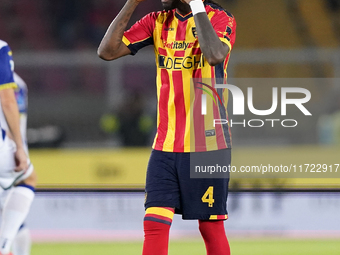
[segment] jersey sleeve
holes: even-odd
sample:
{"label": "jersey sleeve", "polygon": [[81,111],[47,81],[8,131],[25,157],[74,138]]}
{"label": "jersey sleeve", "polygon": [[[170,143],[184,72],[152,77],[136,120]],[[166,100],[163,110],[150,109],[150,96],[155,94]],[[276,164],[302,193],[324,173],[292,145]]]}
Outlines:
{"label": "jersey sleeve", "polygon": [[154,44],[153,43],[153,33],[155,26],[156,18],[157,14],[155,13],[150,13],[142,18],[142,19],[136,22],[130,29],[125,32],[123,38],[123,42],[130,50],[132,54],[133,55],[134,55],[142,48],[146,46]]}
{"label": "jersey sleeve", "polygon": [[4,45],[0,50],[0,90],[10,88],[15,88],[17,87],[14,81],[13,74],[14,64],[12,58],[12,53],[8,45]]}
{"label": "jersey sleeve", "polygon": [[211,20],[212,25],[218,36],[222,42],[226,43],[229,47],[230,51],[232,49],[235,42],[236,36],[236,23],[235,19],[233,15],[225,11],[219,10],[214,15]]}

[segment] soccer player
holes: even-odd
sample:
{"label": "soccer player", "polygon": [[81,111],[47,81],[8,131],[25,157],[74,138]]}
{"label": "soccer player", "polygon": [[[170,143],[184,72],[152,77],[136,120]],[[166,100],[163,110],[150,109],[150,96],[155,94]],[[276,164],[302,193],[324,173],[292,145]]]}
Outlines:
{"label": "soccer player", "polygon": [[0,234],[0,255],[5,255],[10,254],[11,245],[26,217],[34,197],[34,191],[36,183],[36,175],[27,155],[27,149],[21,135],[20,124],[20,115],[16,98],[15,91],[17,85],[14,81],[13,73],[14,67],[14,63],[12,57],[12,53],[7,43],[0,39],[0,135],[0,187],[5,190],[11,189],[7,197],[3,207]]}
{"label": "soccer player", "polygon": [[[15,91],[16,99],[18,106],[20,114],[20,129],[22,140],[25,144],[25,150],[28,156],[28,150],[26,134],[27,126],[27,96],[28,92],[26,83],[23,80],[17,73],[13,73],[14,81],[17,85],[17,87]],[[12,244],[12,250],[14,255],[29,255],[31,248],[31,239],[30,232],[25,223],[23,223],[20,227],[19,231],[18,231]],[[2,189],[0,192],[0,207],[1,215],[6,200],[12,189],[4,190]]]}
{"label": "soccer player", "polygon": [[[230,165],[231,157],[231,141],[229,125],[212,127],[207,115],[201,115],[195,108],[201,101],[203,88],[196,90],[191,80],[227,78],[226,70],[230,52],[235,41],[236,33],[236,23],[233,16],[211,0],[162,0],[164,11],[150,13],[136,23],[127,32],[125,29],[135,8],[145,0],[127,0],[125,5],[109,27],[98,49],[98,55],[105,60],[113,60],[129,54],[135,55],[138,50],[148,45],[153,45],[156,57],[157,75],[158,119],[157,132],[147,170],[144,233],[143,255],[168,255],[169,230],[175,212],[182,214],[182,219],[196,219],[199,223],[199,229],[204,240],[208,255],[230,255],[230,250],[224,227],[223,220],[227,219],[226,203],[228,191],[228,177],[220,178],[190,178],[190,162],[192,158],[213,159],[215,164],[226,166]],[[226,110],[221,104],[217,105],[212,102],[208,107],[216,119],[225,119],[227,115]],[[226,105],[228,91],[218,89],[213,97]],[[195,92],[192,97],[190,90]]]}

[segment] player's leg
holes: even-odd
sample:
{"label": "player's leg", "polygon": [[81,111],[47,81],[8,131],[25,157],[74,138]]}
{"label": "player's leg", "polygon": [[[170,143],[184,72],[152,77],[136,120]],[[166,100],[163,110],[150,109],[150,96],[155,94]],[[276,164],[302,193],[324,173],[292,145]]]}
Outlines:
{"label": "player's leg", "polygon": [[147,171],[146,188],[146,198],[145,203],[146,213],[144,219],[144,234],[143,255],[167,255],[168,253],[169,232],[174,212],[174,208],[179,208],[180,203],[179,198],[179,190],[175,166],[175,157],[174,153],[164,152],[154,150],[151,155]]}
{"label": "player's leg", "polygon": [[12,250],[14,255],[29,255],[31,250],[31,237],[29,229],[23,224],[20,228],[19,231],[15,237],[13,242],[12,245]]}
{"label": "player's leg", "polygon": [[30,175],[11,189],[5,202],[3,210],[2,217],[0,236],[0,252],[3,254],[8,254],[11,248],[12,243],[14,239],[17,234],[20,227],[23,223],[25,219],[28,214],[30,207],[35,195],[34,193],[36,184],[36,174],[33,167],[27,171]]}
{"label": "player's leg", "polygon": [[221,220],[213,220],[215,221],[209,220],[205,221],[203,220],[199,220],[199,229],[205,243],[206,248],[207,252],[207,255],[230,255],[230,249],[228,239],[227,239],[224,227],[224,222]]}
{"label": "player's leg", "polygon": [[174,213],[174,208],[160,207],[151,207],[146,210],[146,213],[144,219],[144,238],[143,251],[143,255],[164,255],[168,254],[169,231],[170,229]]}
{"label": "player's leg", "polygon": [[228,175],[217,178],[190,178],[190,173],[188,170],[191,166],[195,170],[195,165],[205,166],[228,166],[231,161],[231,152],[229,148],[225,150],[207,152],[191,153],[189,158],[187,154],[182,154],[182,159],[178,168],[178,174],[180,182],[182,210],[183,219],[195,219],[199,220],[199,229],[205,243],[207,252],[208,255],[230,255],[230,249],[227,237],[226,237],[223,220],[227,219],[227,212],[226,205],[228,190],[229,177]]}
{"label": "player's leg", "polygon": [[[12,250],[14,254],[15,255],[28,255],[30,254],[31,246],[31,238],[29,229],[27,228],[25,224],[22,224],[17,234],[14,239],[14,240],[12,244]],[[4,190],[0,189],[0,214],[2,217],[2,210],[4,206],[7,197],[10,191],[11,190]]]}

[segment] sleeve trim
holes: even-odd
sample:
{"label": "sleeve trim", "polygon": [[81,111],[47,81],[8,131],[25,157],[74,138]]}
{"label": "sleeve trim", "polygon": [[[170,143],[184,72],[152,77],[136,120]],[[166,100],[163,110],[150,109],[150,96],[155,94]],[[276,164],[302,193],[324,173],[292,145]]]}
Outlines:
{"label": "sleeve trim", "polygon": [[17,84],[13,82],[11,83],[7,83],[0,85],[0,90],[8,89],[13,88],[15,88],[13,89],[17,88]]}
{"label": "sleeve trim", "polygon": [[144,38],[144,39],[137,41],[136,41],[132,43],[124,36],[123,37],[123,41],[127,46],[131,44],[136,44],[141,43],[145,41],[150,39],[151,37],[152,39],[152,36]]}
{"label": "sleeve trim", "polygon": [[[130,50],[132,55],[134,55],[142,48],[146,46],[154,44],[153,43],[153,37],[149,37],[142,40],[131,43],[125,36],[123,37],[123,42]],[[125,37],[125,40],[124,38]]]}
{"label": "sleeve trim", "polygon": [[131,44],[129,40],[124,36],[123,36],[122,40],[125,45],[127,46]]}

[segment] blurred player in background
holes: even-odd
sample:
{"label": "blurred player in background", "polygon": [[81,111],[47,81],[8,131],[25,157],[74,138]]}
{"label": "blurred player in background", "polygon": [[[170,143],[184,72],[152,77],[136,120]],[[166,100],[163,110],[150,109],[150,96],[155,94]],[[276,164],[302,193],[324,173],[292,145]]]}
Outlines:
{"label": "blurred player in background", "polygon": [[[20,114],[20,128],[22,139],[25,144],[25,150],[28,156],[28,149],[26,136],[27,124],[27,96],[28,92],[26,83],[22,79],[17,73],[14,73],[14,82],[18,85],[15,91],[16,99],[18,106]],[[25,223],[23,223],[20,228],[13,242],[12,246],[12,250],[14,255],[29,255],[31,250],[31,239],[30,232]],[[1,214],[8,196],[12,189],[4,190],[2,189],[0,196],[0,210]]]}
{"label": "blurred player in background", "polygon": [[[18,103],[22,111],[23,109],[21,104],[27,101],[18,95],[21,93],[24,97],[23,91],[18,88],[14,80],[14,63],[12,57],[12,53],[6,42],[0,40],[0,129],[1,133],[0,142],[0,184],[2,189],[6,190],[10,190],[4,203],[2,210],[2,216],[0,234],[0,254],[5,255],[10,254],[10,250],[13,242],[29,211],[30,206],[34,198],[34,193],[36,182],[36,175],[32,165],[29,160],[26,142],[22,135],[21,131],[25,132],[25,128],[20,127],[20,116]],[[26,125],[26,117],[22,116],[25,119],[22,126]],[[14,93],[17,89],[17,95]],[[18,99],[17,103],[16,95]]]}
{"label": "blurred player in background", "polygon": [[[204,240],[208,255],[230,255],[230,250],[224,227],[223,220],[227,219],[226,204],[229,178],[208,179],[204,178],[194,179],[190,177],[190,159],[194,157],[219,159],[214,164],[228,166],[231,160],[231,139],[230,130],[228,126],[214,128],[204,121],[205,117],[199,113],[191,119],[190,108],[198,101],[202,94],[201,90],[195,91],[195,99],[190,98],[190,83],[193,78],[227,78],[226,70],[230,52],[235,41],[236,31],[236,25],[234,17],[217,4],[209,0],[162,0],[164,11],[150,13],[133,25],[130,30],[123,32],[134,10],[143,0],[127,0],[125,5],[109,27],[98,49],[99,56],[106,60],[113,60],[126,55],[135,54],[142,48],[148,45],[153,45],[156,56],[157,74],[158,114],[158,127],[147,171],[144,228],[145,235],[143,249],[143,255],[168,255],[168,243],[170,226],[175,212],[182,214],[183,219],[195,219],[199,221],[199,229]],[[226,118],[227,113],[224,107],[215,107],[211,101],[210,109],[214,109],[214,117],[220,119]],[[226,99],[225,90],[218,90],[219,97]],[[194,136],[190,141],[190,128]]]}

